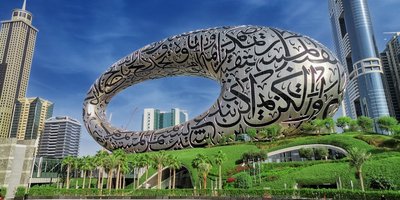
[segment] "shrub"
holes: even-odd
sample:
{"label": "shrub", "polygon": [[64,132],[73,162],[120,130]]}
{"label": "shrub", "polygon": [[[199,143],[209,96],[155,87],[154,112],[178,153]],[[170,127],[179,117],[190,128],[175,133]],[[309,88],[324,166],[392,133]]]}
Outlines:
{"label": "shrub", "polygon": [[357,118],[357,123],[361,129],[365,132],[371,132],[373,128],[374,120],[369,117],[363,116],[361,116]]}
{"label": "shrub", "polygon": [[379,128],[386,132],[391,131],[391,128],[396,125],[398,124],[398,123],[397,119],[389,116],[383,116],[379,118],[378,117],[377,123],[379,126]]}
{"label": "shrub", "polygon": [[0,197],[4,197],[3,198],[6,196],[7,192],[7,188],[5,187],[0,187]]}
{"label": "shrub", "polygon": [[307,122],[306,122],[304,123],[300,126],[300,129],[302,133],[310,134],[314,133],[317,129],[315,125],[311,123]]}
{"label": "shrub", "polygon": [[327,148],[323,147],[319,148],[315,148],[314,151],[316,160],[317,159],[327,159],[328,155],[329,157],[329,152]]}
{"label": "shrub", "polygon": [[236,179],[234,183],[235,188],[238,188],[247,189],[252,187],[252,180],[251,176],[247,173],[246,172],[242,172],[237,174],[233,177]]}
{"label": "shrub", "polygon": [[373,176],[370,181],[370,187],[371,189],[388,190],[396,190],[397,187],[396,186],[391,180],[386,178],[387,177],[379,176]]}
{"label": "shrub", "polygon": [[346,132],[350,125],[350,123],[352,120],[351,118],[347,116],[345,116],[337,118],[337,122],[336,123],[338,127],[342,128],[343,132]]}
{"label": "shrub", "polygon": [[300,150],[299,148],[299,153],[300,157],[305,158],[308,160],[311,160],[314,154],[313,149],[311,148],[301,148]]}
{"label": "shrub", "polygon": [[325,119],[324,120],[325,127],[328,131],[329,129],[329,133],[333,133],[334,132],[335,124],[335,120],[334,122],[333,118],[329,117]]}
{"label": "shrub", "polygon": [[24,197],[26,193],[26,188],[22,186],[19,186],[16,190],[15,197]]}
{"label": "shrub", "polygon": [[358,124],[358,121],[356,120],[351,119],[351,121],[349,123],[349,131],[355,132],[359,131],[359,127],[360,128]]}

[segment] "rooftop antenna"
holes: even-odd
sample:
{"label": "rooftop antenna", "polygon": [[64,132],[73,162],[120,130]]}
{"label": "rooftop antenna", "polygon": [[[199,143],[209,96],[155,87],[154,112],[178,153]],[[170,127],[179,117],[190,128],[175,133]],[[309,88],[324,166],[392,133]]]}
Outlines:
{"label": "rooftop antenna", "polygon": [[125,127],[125,128],[122,129],[128,130],[127,129],[129,125],[132,121],[135,113],[138,111],[138,107],[135,107],[132,112],[131,115],[131,116],[128,122]]}
{"label": "rooftop antenna", "polygon": [[24,0],[22,7],[22,10],[26,10],[26,0]]}

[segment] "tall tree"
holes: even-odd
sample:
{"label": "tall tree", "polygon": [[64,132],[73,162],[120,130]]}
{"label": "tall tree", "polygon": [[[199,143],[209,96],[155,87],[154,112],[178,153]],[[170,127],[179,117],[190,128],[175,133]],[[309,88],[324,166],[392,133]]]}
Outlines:
{"label": "tall tree", "polygon": [[110,154],[106,157],[105,162],[105,169],[108,173],[107,184],[107,188],[108,188],[110,192],[112,188],[112,185],[113,173],[118,164],[117,157],[115,155],[111,154]]}
{"label": "tall tree", "polygon": [[[197,169],[198,173],[202,176],[203,180],[203,188],[206,189],[207,185],[207,176],[209,172],[211,169],[211,163],[212,163],[209,157],[203,154],[197,154],[195,158],[192,161],[192,167],[196,169]],[[200,185],[201,187],[201,184]]]}
{"label": "tall tree", "polygon": [[73,170],[74,168],[75,180],[75,188],[78,189],[78,178],[77,180],[78,176],[79,178],[78,173],[81,167],[82,161],[81,163],[81,158],[75,157],[73,157],[74,159],[72,166]]}
{"label": "tall tree", "polygon": [[167,158],[167,153],[166,155],[165,151],[159,151],[159,152],[153,155],[154,165],[156,166],[157,170],[157,188],[160,189],[161,189],[162,174],[162,170],[165,164],[166,164]]}
{"label": "tall tree", "polygon": [[70,185],[70,176],[72,165],[73,165],[75,160],[74,157],[70,156],[65,157],[62,161],[62,166],[67,166],[67,172],[66,183],[67,181],[66,185],[66,188],[69,189]]}
{"label": "tall tree", "polygon": [[93,177],[93,170],[97,169],[96,168],[95,162],[94,161],[94,157],[89,157],[88,162],[87,168],[89,171],[89,179],[88,188],[91,188],[92,179]]}
{"label": "tall tree", "polygon": [[215,157],[215,162],[219,169],[218,174],[219,177],[218,186],[219,189],[222,189],[222,166],[223,162],[227,159],[226,154],[224,153],[220,150]]}
{"label": "tall tree", "polygon": [[87,171],[90,170],[90,165],[91,165],[90,161],[90,157],[89,156],[85,156],[81,158],[80,163],[81,161],[81,167],[80,165],[82,172],[83,170],[83,180],[82,187],[84,190],[85,186],[86,180]]}
{"label": "tall tree", "polygon": [[167,166],[169,170],[169,177],[170,175],[169,180],[168,189],[172,189],[172,165],[174,161],[172,160],[174,159],[172,155],[169,154],[166,159],[165,164],[166,168]]}
{"label": "tall tree", "polygon": [[98,168],[98,189],[102,190],[104,181],[104,175],[103,177],[104,171],[106,156],[107,158],[108,154],[105,150],[98,150],[94,158],[94,162]]}
{"label": "tall tree", "polygon": [[200,173],[203,179],[203,189],[207,189],[207,177],[212,167],[211,163],[207,162],[201,162],[198,166],[197,168],[199,173],[199,175]]}
{"label": "tall tree", "polygon": [[175,156],[173,156],[170,161],[171,162],[170,165],[171,169],[172,167],[173,173],[173,178],[172,185],[172,189],[175,189],[176,183],[176,170],[180,169],[182,166],[182,164],[179,159]]}
{"label": "tall tree", "polygon": [[115,187],[116,189],[120,189],[122,187],[120,187],[121,169],[122,165],[124,165],[126,163],[127,159],[126,153],[125,151],[121,149],[116,149],[118,150],[113,151],[113,156],[115,157],[117,166],[116,175],[116,183]]}
{"label": "tall tree", "polygon": [[130,166],[128,161],[124,163],[121,167],[121,172],[122,178],[120,182],[120,186],[122,186],[122,189],[125,189],[126,181],[126,173],[127,175],[130,171],[131,172]]}
{"label": "tall tree", "polygon": [[370,158],[371,154],[366,152],[364,149],[359,149],[355,147],[353,147],[353,148],[349,150],[347,156],[349,160],[349,163],[350,167],[354,167],[356,169],[356,173],[358,176],[359,177],[362,190],[362,191],[366,191],[364,189],[364,182],[362,174],[362,167],[365,162],[366,161]]}

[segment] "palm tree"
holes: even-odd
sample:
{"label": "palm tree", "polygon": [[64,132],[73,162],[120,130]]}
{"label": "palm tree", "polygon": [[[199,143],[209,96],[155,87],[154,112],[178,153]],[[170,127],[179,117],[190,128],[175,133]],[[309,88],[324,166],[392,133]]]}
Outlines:
{"label": "palm tree", "polygon": [[182,166],[182,164],[176,156],[172,156],[170,162],[169,167],[170,165],[170,167],[173,171],[173,178],[172,185],[172,189],[175,189],[176,183],[176,170],[181,168]]}
{"label": "palm tree", "polygon": [[118,162],[117,157],[112,154],[110,154],[106,157],[105,162],[105,168],[108,173],[107,187],[111,192],[112,185],[113,173],[118,164]]}
{"label": "palm tree", "polygon": [[166,159],[165,164],[169,169],[169,177],[170,175],[168,189],[171,189],[172,187],[172,169],[171,165],[173,161],[173,157],[172,155],[168,155]]}
{"label": "palm tree", "polygon": [[138,163],[139,163],[138,161],[140,160],[141,154],[135,154],[131,156],[130,155],[128,162],[132,172],[133,172],[133,183],[132,185],[134,190],[136,187],[136,185],[138,185],[139,180],[136,180],[135,182],[135,174],[136,170],[138,167]]}
{"label": "palm tree", "polygon": [[97,152],[94,158],[94,162],[98,168],[98,189],[102,190],[104,181],[103,173],[104,173],[105,160],[108,155],[108,154],[105,150],[101,150]]}
{"label": "palm tree", "polygon": [[91,184],[93,176],[93,170],[97,168],[96,167],[94,160],[96,159],[93,157],[89,157],[88,161],[87,170],[89,170],[89,181],[88,186],[89,190],[91,188]]}
{"label": "palm tree", "polygon": [[353,147],[353,148],[349,150],[347,156],[349,160],[349,163],[350,167],[354,167],[356,169],[356,173],[358,176],[359,177],[362,190],[362,191],[366,191],[364,189],[364,185],[362,173],[362,166],[366,160],[367,160],[370,158],[371,154],[366,152],[364,149],[359,149],[355,147]]}
{"label": "palm tree", "polygon": [[71,169],[75,159],[71,156],[69,156],[65,157],[62,161],[62,166],[67,166],[67,179],[66,188],[69,189],[70,183],[70,175]]}
{"label": "palm tree", "polygon": [[207,177],[212,167],[212,165],[210,163],[206,162],[201,162],[198,166],[198,168],[197,168],[199,172],[199,174],[201,174],[203,178],[203,188],[206,189],[207,187]]}
{"label": "palm tree", "polygon": [[123,176],[122,181],[123,182],[119,185],[122,185],[122,189],[125,189],[126,181],[126,174],[128,174],[131,170],[128,162],[126,162],[121,166],[122,178]]}
{"label": "palm tree", "polygon": [[81,158],[81,167],[80,165],[82,172],[83,170],[83,180],[82,187],[84,190],[85,186],[86,176],[88,170],[90,170],[90,162],[91,164],[90,158],[89,156],[85,156]]}
{"label": "palm tree", "polygon": [[153,166],[153,161],[154,161],[148,154],[144,154],[142,155],[140,160],[141,164],[143,164],[145,168],[145,180],[149,179],[148,178],[148,174],[149,168],[152,164]]}
{"label": "palm tree", "polygon": [[121,149],[116,149],[118,150],[113,151],[113,154],[116,159],[117,168],[116,177],[116,184],[115,188],[118,189],[120,188],[120,179],[121,169],[122,165],[124,165],[126,161],[126,153],[125,151]]}
{"label": "palm tree", "polygon": [[74,161],[72,167],[74,169],[75,175],[75,188],[78,189],[78,181],[79,183],[78,179],[79,175],[78,177],[78,170],[80,170],[82,164],[81,162],[81,158],[75,157],[74,156]]}
{"label": "palm tree", "polygon": [[[203,188],[206,189],[207,183],[207,177],[212,165],[210,164],[212,163],[208,156],[207,156],[203,154],[197,154],[197,155],[193,161],[192,159],[192,167],[197,169],[200,175],[201,174],[203,178]],[[201,184],[200,185],[201,187]]]}
{"label": "palm tree", "polygon": [[222,189],[222,163],[227,159],[226,154],[224,154],[220,149],[217,154],[215,158],[215,162],[218,166],[219,168],[219,177],[218,188],[221,189]]}
{"label": "palm tree", "polygon": [[153,155],[154,165],[156,166],[157,170],[157,188],[160,189],[161,189],[162,171],[163,167],[166,163],[167,158],[167,154],[165,154],[165,151],[161,151]]}

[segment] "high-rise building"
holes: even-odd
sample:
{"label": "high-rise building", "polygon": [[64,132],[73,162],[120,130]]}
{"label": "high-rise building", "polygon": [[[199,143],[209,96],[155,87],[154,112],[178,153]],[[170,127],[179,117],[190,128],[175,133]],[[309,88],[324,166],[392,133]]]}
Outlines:
{"label": "high-rise building", "polygon": [[183,122],[188,121],[188,113],[178,108],[175,108],[171,109],[171,112],[167,112],[161,111],[158,109],[150,108],[146,108],[143,115],[142,122],[142,130],[145,131],[151,130],[155,130],[176,125],[177,125]]}
{"label": "high-rise building", "polygon": [[77,156],[79,151],[79,147],[81,128],[81,124],[76,120],[66,116],[61,117],[53,117],[47,120],[46,119],[44,130],[40,138],[37,157],[59,158],[63,158],[67,156]]}
{"label": "high-rise building", "polygon": [[34,50],[36,37],[38,30],[32,26],[32,14],[25,9],[25,0],[22,9],[13,9],[11,20],[3,21],[2,22],[0,33],[0,137],[8,137],[10,129],[13,113],[13,107],[16,99],[25,97],[28,83]]}
{"label": "high-rise building", "polygon": [[38,97],[31,98],[19,98],[16,102],[14,108],[14,112],[10,134],[10,138],[16,138],[19,140],[35,139],[39,138],[44,129],[44,124],[46,120],[52,117],[53,109],[53,103],[49,101],[42,99]]}
{"label": "high-rise building", "polygon": [[375,119],[382,116],[389,115],[389,112],[382,79],[383,74],[381,62],[378,56],[378,52],[376,46],[368,7],[367,0],[329,0],[329,12],[334,38],[335,45],[338,56],[345,68],[348,77],[348,81],[344,101],[345,115],[355,118],[362,115],[370,117]]}
{"label": "high-rise building", "polygon": [[394,35],[387,43],[385,49],[380,55],[383,67],[386,93],[390,96],[389,101],[389,108],[391,115],[396,117],[397,120],[400,120],[400,32]]}

